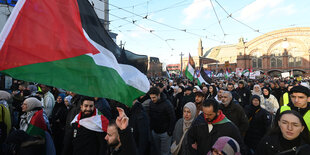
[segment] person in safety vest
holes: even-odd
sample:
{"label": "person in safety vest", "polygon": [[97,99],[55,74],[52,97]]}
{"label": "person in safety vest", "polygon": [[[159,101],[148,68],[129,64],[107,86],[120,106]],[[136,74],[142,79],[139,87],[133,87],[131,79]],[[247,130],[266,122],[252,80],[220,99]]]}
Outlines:
{"label": "person in safety vest", "polygon": [[[310,89],[306,88],[308,87],[300,86],[294,86],[290,91],[289,93],[291,100],[287,105],[284,105],[279,108],[276,115],[276,120],[279,120],[278,119],[279,114],[283,112],[288,110],[292,110],[296,111],[303,116],[305,122],[310,133],[310,103],[308,102],[310,98]],[[274,121],[276,122],[278,121]]]}

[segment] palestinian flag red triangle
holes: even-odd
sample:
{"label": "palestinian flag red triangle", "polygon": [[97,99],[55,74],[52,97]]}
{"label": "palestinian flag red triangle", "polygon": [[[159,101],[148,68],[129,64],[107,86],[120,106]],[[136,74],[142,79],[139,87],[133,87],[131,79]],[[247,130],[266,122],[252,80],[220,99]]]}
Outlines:
{"label": "palestinian flag red triangle", "polygon": [[92,7],[87,0],[19,0],[0,35],[0,71],[17,79],[41,83],[75,92],[79,94],[96,97],[103,97],[113,99],[130,106],[133,100],[141,95],[145,94],[149,89],[149,82],[145,75],[134,67],[125,62],[121,62],[120,56],[122,52],[105,31],[96,14]]}

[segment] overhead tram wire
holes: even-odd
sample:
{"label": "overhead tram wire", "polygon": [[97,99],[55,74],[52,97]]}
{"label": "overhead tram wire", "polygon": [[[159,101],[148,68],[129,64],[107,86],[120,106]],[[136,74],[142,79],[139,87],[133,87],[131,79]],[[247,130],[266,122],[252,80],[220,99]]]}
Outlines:
{"label": "overhead tram wire", "polygon": [[[185,29],[181,29],[176,27],[171,26],[167,24],[162,23],[148,18],[144,18],[144,17],[140,15],[127,10],[119,7],[112,4],[108,4],[114,7],[118,8],[124,11],[132,14],[141,18],[151,21],[160,25],[162,25],[168,27],[172,29],[178,30],[192,35],[198,36],[200,38],[204,38],[206,37],[195,33],[190,32]],[[207,37],[205,38],[216,42],[220,42],[222,41],[218,41],[218,40]],[[125,20],[125,19],[120,18],[120,19]]]}
{"label": "overhead tram wire", "polygon": [[[150,33],[155,36],[161,40],[165,42],[170,49],[171,50],[173,51],[174,50],[168,42],[164,39],[158,35],[153,33],[153,31],[151,30],[149,30],[135,23],[130,22],[132,21],[124,20],[126,21],[133,24],[138,27]],[[117,18],[122,18],[117,16],[115,16],[117,15],[109,14]]]}
{"label": "overhead tram wire", "polygon": [[[247,4],[242,7],[241,7],[230,14],[233,14],[239,11],[248,6],[254,2],[257,0],[255,0]],[[207,29],[214,25],[218,23],[219,22],[214,22],[216,23],[213,23],[205,27],[207,28],[204,29]],[[227,17],[225,18],[220,19],[221,22],[230,18]],[[226,35],[228,35],[227,33]]]}
{"label": "overhead tram wire", "polygon": [[222,10],[228,15],[227,18],[231,18],[236,21],[245,26],[251,29],[256,32],[263,34],[265,33],[259,32],[259,30],[257,29],[255,29],[248,25],[244,23],[239,20],[238,20],[231,15],[233,14],[229,14],[226,10],[227,9],[223,8],[223,7],[217,0],[213,0],[222,8]]}
{"label": "overhead tram wire", "polygon": [[[218,2],[216,1],[218,0],[215,0],[218,5],[223,9],[228,16],[227,18],[229,18],[229,17],[243,25],[253,30],[253,31],[261,34],[264,35],[276,38],[276,37],[273,36],[273,35],[261,32],[258,28],[257,30],[246,24],[238,20],[233,17],[232,18],[232,14],[229,14],[223,6],[222,8],[222,5]],[[249,5],[251,4],[246,5],[245,7]],[[251,5],[253,3],[252,1]]]}
{"label": "overhead tram wire", "polygon": [[224,37],[226,36],[226,35],[223,28],[221,24],[221,22],[215,10],[214,6],[212,2],[212,0],[210,0],[211,5],[215,14],[218,21],[220,27],[223,33]]}
{"label": "overhead tram wire", "polygon": [[[147,2],[142,2],[134,5],[122,7],[125,8],[130,8],[139,6],[144,5],[150,1],[152,0],[147,0]],[[110,11],[116,10],[118,9],[110,9]]]}
{"label": "overhead tram wire", "polygon": [[[141,16],[147,14],[157,13],[163,11],[171,9],[178,7],[180,7],[185,5],[192,4],[190,3],[181,4],[185,2],[185,1],[189,1],[187,0],[182,0],[182,1],[175,3],[165,8],[159,9],[154,11],[143,13],[138,14],[141,15]],[[123,17],[126,18],[130,18],[128,17]],[[117,8],[118,10],[120,9],[118,8]],[[115,10],[117,9],[112,9]],[[115,21],[114,19],[113,21]]]}

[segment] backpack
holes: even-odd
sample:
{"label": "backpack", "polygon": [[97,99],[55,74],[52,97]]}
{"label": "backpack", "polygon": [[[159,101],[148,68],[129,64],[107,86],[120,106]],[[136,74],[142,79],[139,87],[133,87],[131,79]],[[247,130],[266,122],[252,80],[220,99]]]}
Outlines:
{"label": "backpack", "polygon": [[5,113],[4,107],[5,108],[3,104],[0,104],[0,109],[1,107],[0,112],[1,112],[0,115],[1,119],[0,120],[0,144],[1,144],[6,140],[7,136],[7,126],[4,121]]}

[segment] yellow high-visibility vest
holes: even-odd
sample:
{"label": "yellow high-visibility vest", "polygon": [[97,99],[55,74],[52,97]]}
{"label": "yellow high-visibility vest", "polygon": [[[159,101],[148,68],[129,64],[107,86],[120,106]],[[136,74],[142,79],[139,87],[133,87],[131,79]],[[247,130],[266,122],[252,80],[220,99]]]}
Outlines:
{"label": "yellow high-visibility vest", "polygon": [[289,97],[288,92],[287,92],[283,94],[283,104],[284,106],[288,105],[289,101]]}
{"label": "yellow high-visibility vest", "polygon": [[[303,117],[304,120],[309,131],[310,133],[310,111],[309,109]],[[291,110],[291,107],[290,107],[286,105],[285,106],[281,106],[280,111],[280,113],[285,112],[283,111]]]}

